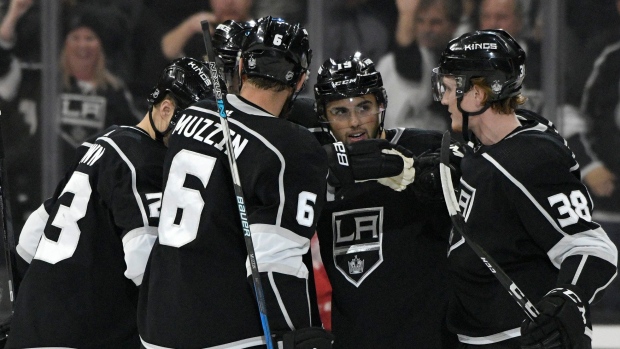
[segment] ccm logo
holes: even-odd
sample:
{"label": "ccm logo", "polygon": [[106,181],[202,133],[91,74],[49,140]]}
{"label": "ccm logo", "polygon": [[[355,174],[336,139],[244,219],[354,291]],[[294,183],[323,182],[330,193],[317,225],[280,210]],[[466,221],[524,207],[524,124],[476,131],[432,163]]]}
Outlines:
{"label": "ccm logo", "polygon": [[350,79],[339,81],[334,82],[334,86],[337,86],[346,84],[351,83],[356,81],[356,78],[352,78],[354,79]]}
{"label": "ccm logo", "polygon": [[464,45],[464,49],[467,50],[486,49],[496,50],[497,48],[497,44],[495,43],[482,43],[478,44],[472,44]]}

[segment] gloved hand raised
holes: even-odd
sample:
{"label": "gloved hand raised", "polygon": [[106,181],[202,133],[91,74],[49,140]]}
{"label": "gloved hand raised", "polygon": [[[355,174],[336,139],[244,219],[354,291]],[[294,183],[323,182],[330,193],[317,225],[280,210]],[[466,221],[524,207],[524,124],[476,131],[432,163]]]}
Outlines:
{"label": "gloved hand raised", "polygon": [[347,186],[357,182],[369,180],[376,180],[380,183],[398,191],[405,189],[415,179],[414,156],[406,149],[382,139],[369,139],[345,145],[341,142],[325,145],[324,148],[327,152],[330,171],[328,178],[328,183],[335,187]]}
{"label": "gloved hand raised", "polygon": [[522,349],[549,349],[554,348],[561,349],[591,349],[591,339],[586,333],[590,325],[589,320],[588,307],[577,294],[577,293],[567,288],[557,288],[552,290],[546,295],[542,299],[536,306],[541,315],[533,322],[528,319],[524,321],[521,327],[521,339]]}

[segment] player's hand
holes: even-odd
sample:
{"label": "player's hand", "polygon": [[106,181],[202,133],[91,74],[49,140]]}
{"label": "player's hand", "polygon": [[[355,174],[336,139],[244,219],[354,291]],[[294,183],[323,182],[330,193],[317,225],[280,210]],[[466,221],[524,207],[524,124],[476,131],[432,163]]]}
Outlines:
{"label": "player's hand", "polygon": [[597,167],[593,169],[584,176],[583,180],[588,186],[595,195],[601,197],[610,197],[615,189],[615,185],[616,177],[608,168],[603,165]]}
{"label": "player's hand", "polygon": [[591,338],[585,334],[588,324],[587,304],[573,291],[567,288],[557,288],[552,290],[546,295],[542,299],[536,306],[541,315],[534,322],[528,319],[524,321],[521,327],[521,339],[522,349],[548,349],[555,348],[559,349],[563,348],[570,349],[591,349]]}
{"label": "player's hand", "polygon": [[[413,189],[419,200],[427,202],[443,202],[444,198],[440,174],[440,150],[425,152],[417,156],[417,160],[415,165],[416,169],[416,180],[413,185]],[[455,142],[450,146],[449,167],[453,183],[453,187],[457,189],[461,177],[460,164],[463,157],[462,146]]]}
{"label": "player's hand", "polygon": [[283,349],[331,349],[334,337],[330,332],[318,327],[309,327],[285,333],[283,336]]}
{"label": "player's hand", "polygon": [[330,171],[328,178],[328,183],[335,187],[347,186],[359,181],[374,180],[393,177],[393,179],[382,184],[394,186],[400,188],[404,183],[413,181],[415,173],[413,155],[408,151],[383,139],[371,139],[353,143],[345,146],[341,141],[323,146],[328,156],[328,163]]}

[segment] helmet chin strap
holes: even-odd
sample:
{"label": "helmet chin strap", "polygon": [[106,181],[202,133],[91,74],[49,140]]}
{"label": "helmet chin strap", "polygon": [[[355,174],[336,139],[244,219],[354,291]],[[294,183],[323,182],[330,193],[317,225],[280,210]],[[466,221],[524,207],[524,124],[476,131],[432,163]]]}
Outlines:
{"label": "helmet chin strap", "polygon": [[385,111],[385,107],[381,112],[381,117],[378,129],[377,128],[377,133],[374,137],[378,139],[381,138],[382,133],[384,129],[384,124],[386,109]]}
{"label": "helmet chin strap", "polygon": [[479,115],[483,113],[491,106],[490,103],[486,103],[481,109],[475,112],[469,112],[462,109],[461,105],[462,97],[457,99],[457,106],[458,110],[462,113],[462,135],[465,142],[469,142],[470,141],[468,125],[468,121],[470,116],[474,116]]}
{"label": "helmet chin strap", "polygon": [[[157,127],[155,126],[154,121],[152,115],[153,106],[150,106],[149,111],[149,118],[150,124],[154,131],[155,135],[157,141],[159,141],[163,142],[163,138],[171,131],[171,123],[169,124],[167,129],[163,132],[159,131]],[[177,108],[175,107],[176,108],[172,111],[174,116],[177,112]]]}

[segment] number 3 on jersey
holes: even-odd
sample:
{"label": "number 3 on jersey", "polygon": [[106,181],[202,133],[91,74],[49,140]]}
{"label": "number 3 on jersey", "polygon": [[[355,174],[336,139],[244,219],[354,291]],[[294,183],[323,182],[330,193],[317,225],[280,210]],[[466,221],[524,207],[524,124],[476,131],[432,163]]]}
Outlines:
{"label": "number 3 on jersey", "polygon": [[[196,239],[201,215],[205,203],[199,191],[182,186],[188,174],[197,177],[201,182],[203,189],[207,186],[216,161],[213,157],[187,150],[181,150],[173,159],[170,167],[170,171],[163,197],[159,228],[159,240],[160,244],[177,248],[185,245]],[[314,219],[314,208],[310,204],[315,202],[317,195],[303,190],[298,196],[298,210],[296,218],[299,225],[310,227]],[[183,216],[177,224],[174,221],[180,208]]]}
{"label": "number 3 on jersey", "polygon": [[50,240],[44,234],[41,239],[35,254],[34,258],[53,264],[73,256],[78,244],[81,232],[77,222],[85,216],[92,191],[88,175],[80,172],[74,172],[61,194],[58,200],[68,193],[75,195],[71,202],[70,206],[60,205],[51,225],[61,229],[57,241]]}

